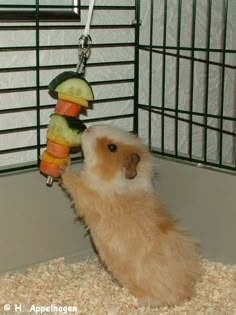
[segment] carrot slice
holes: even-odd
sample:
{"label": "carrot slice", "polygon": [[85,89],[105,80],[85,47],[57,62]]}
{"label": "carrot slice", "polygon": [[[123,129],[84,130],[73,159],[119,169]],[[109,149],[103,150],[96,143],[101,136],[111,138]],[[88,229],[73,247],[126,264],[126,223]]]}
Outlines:
{"label": "carrot slice", "polygon": [[40,160],[43,160],[56,165],[61,166],[65,164],[67,160],[67,158],[61,158],[55,157],[50,154],[49,154],[47,150],[44,150],[40,157]]}
{"label": "carrot slice", "polygon": [[41,160],[40,165],[40,171],[44,174],[49,176],[58,177],[60,176],[60,166],[53,164],[43,160]]}
{"label": "carrot slice", "polygon": [[62,158],[66,158],[69,154],[70,147],[60,144],[54,142],[48,139],[47,142],[47,152],[53,156],[55,157]]}
{"label": "carrot slice", "polygon": [[57,113],[61,115],[64,115],[72,117],[77,117],[80,111],[81,106],[76,104],[72,102],[61,99],[59,99],[55,108],[55,113]]}

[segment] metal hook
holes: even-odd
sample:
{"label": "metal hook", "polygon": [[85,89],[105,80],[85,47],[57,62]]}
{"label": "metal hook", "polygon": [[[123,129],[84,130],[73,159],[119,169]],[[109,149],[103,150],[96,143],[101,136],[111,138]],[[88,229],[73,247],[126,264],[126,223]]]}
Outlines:
{"label": "metal hook", "polygon": [[91,35],[84,36],[86,35],[82,35],[79,39],[79,60],[77,66],[76,72],[80,73],[78,74],[83,74],[85,70],[86,63],[89,55],[90,45],[91,47],[92,40],[90,36]]}
{"label": "metal hook", "polygon": [[91,35],[82,35],[79,39],[79,49],[83,51],[84,53],[88,53],[89,51],[90,45],[91,47],[92,40],[90,36]]}

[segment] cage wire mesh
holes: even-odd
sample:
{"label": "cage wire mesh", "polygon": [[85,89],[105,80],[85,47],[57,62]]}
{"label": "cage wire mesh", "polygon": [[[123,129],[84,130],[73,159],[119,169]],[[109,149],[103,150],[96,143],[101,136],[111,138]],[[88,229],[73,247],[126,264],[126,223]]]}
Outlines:
{"label": "cage wire mesh", "polygon": [[[135,130],[148,143],[151,151],[161,155],[183,160],[235,171],[236,167],[236,78],[235,74],[236,62],[236,35],[234,31],[236,22],[236,2],[231,0],[132,0],[120,1],[96,0],[91,29],[93,43],[85,74],[86,79],[91,83],[96,99],[91,108],[79,116],[88,125],[103,121],[118,125],[128,130]],[[18,10],[27,7],[34,11],[35,20],[28,22],[0,22],[0,71],[1,75],[0,92],[0,173],[36,167],[41,150],[46,146],[46,133],[49,116],[55,107],[55,101],[49,96],[47,85],[59,73],[66,70],[75,70],[78,56],[78,38],[82,34],[86,20],[88,5],[88,1],[81,1],[81,21],[46,22],[39,20],[39,11],[52,7],[52,2],[47,0],[33,1],[23,1],[7,2],[7,6]],[[71,9],[71,1],[65,1],[62,7],[60,2],[53,2],[53,8]],[[0,1],[0,10],[6,9],[6,4]]]}
{"label": "cage wire mesh", "polygon": [[[141,1],[142,30],[140,34],[140,80],[139,117],[141,132],[149,140],[149,144],[153,151],[162,155],[184,160],[236,171],[236,166],[236,78],[235,74],[236,64],[236,35],[235,31],[236,21],[236,1],[232,0],[225,1],[221,0],[164,0]],[[142,124],[144,119],[148,120],[148,126]]]}
{"label": "cage wire mesh", "polygon": [[[79,37],[83,34],[86,21],[89,1],[80,1],[81,20],[69,22],[47,22],[39,20],[39,12],[45,8],[54,10],[60,8],[64,10],[70,10],[72,1],[65,1],[63,6],[58,5],[61,1],[54,2],[47,0],[31,0],[31,4],[23,0],[20,6],[19,1],[14,4],[1,5],[0,9],[34,10],[34,21],[25,23],[17,22],[0,23],[0,35],[1,45],[0,52],[1,76],[0,91],[1,95],[0,116],[0,161],[1,173],[35,167],[37,165],[40,153],[46,144],[46,132],[50,115],[53,111],[57,102],[48,95],[48,84],[55,76],[64,71],[75,70],[78,62],[78,47]],[[134,72],[135,26],[132,22],[135,18],[135,8],[134,1],[119,1],[119,6],[114,2],[97,0],[95,6],[91,28],[92,44],[91,52],[86,69],[85,78],[92,86],[96,99],[93,104],[92,108],[81,114],[79,118],[88,126],[96,121],[111,121],[125,127],[133,128],[134,104]]]}

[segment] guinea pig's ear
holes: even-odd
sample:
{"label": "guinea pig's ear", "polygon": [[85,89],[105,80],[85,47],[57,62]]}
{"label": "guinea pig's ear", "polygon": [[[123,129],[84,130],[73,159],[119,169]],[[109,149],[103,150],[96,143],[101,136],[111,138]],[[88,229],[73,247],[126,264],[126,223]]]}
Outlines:
{"label": "guinea pig's ear", "polygon": [[137,172],[136,167],[140,160],[140,156],[136,153],[131,153],[127,158],[124,164],[125,172],[125,177],[128,179],[132,179],[136,177],[137,176]]}

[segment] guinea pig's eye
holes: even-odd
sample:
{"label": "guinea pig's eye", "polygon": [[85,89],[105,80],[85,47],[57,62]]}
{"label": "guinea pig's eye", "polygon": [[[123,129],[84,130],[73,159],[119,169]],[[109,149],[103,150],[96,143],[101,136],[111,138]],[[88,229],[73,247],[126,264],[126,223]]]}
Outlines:
{"label": "guinea pig's eye", "polygon": [[110,152],[116,152],[117,150],[117,145],[115,144],[108,144],[107,146]]}

